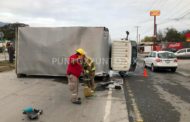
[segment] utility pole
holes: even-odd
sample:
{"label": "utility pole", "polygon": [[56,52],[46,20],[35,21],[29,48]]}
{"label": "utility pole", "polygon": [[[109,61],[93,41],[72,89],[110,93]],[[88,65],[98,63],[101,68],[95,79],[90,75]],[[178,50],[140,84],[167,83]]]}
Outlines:
{"label": "utility pole", "polygon": [[140,35],[139,33],[139,45],[141,41]]}
{"label": "utility pole", "polygon": [[137,37],[136,41],[138,44],[138,35],[139,37],[138,32],[139,26],[135,26],[137,30]]}

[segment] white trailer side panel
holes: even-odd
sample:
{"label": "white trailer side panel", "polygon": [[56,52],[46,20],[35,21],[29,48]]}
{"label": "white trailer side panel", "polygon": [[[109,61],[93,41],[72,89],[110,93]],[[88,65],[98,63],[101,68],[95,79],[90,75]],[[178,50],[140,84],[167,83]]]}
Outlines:
{"label": "white trailer side panel", "polygon": [[109,33],[107,29],[103,27],[59,27],[55,28],[41,27],[22,27],[18,29],[17,46],[16,50],[17,52],[17,63],[16,70],[17,74],[36,75],[60,76],[66,75],[67,65],[68,65],[67,61],[70,56],[75,53],[76,48],[82,48],[86,51],[87,55],[91,57],[95,60],[96,68],[96,73],[97,75],[109,72],[109,61],[108,63],[109,57]]}

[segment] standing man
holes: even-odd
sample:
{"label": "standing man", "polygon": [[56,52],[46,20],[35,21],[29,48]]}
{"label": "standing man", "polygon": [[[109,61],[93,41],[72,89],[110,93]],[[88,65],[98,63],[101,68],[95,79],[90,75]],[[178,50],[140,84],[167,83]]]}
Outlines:
{"label": "standing man", "polygon": [[8,47],[9,61],[9,63],[13,63],[14,61],[15,50],[13,46],[13,43],[10,43]]}
{"label": "standing man", "polygon": [[78,92],[79,82],[79,78],[81,74],[83,71],[82,63],[84,59],[85,55],[85,51],[81,48],[80,48],[78,49],[77,49],[75,54],[71,55],[69,58],[69,62],[67,70],[68,80],[70,91],[72,92],[71,101],[74,104],[81,104],[81,98],[78,97]]}

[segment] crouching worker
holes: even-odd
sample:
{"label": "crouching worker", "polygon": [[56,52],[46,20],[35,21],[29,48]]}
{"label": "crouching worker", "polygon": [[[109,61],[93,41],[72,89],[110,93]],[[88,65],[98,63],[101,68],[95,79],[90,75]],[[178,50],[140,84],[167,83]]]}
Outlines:
{"label": "crouching worker", "polygon": [[82,98],[78,97],[79,79],[79,78],[82,72],[83,72],[82,61],[84,60],[85,52],[83,49],[79,48],[80,49],[77,49],[75,54],[71,55],[69,58],[69,63],[67,69],[68,82],[70,90],[72,93],[71,98],[71,102],[75,104],[81,104],[81,99]]}
{"label": "crouching worker", "polygon": [[90,80],[87,80],[86,85],[87,83],[87,85],[90,90],[90,93],[89,90],[88,91],[86,87],[86,92],[85,94],[87,94],[84,96],[88,97],[93,95],[95,88],[95,84],[94,80],[95,76],[95,64],[93,60],[89,57],[85,56],[83,64],[84,70],[84,74],[86,78]]}

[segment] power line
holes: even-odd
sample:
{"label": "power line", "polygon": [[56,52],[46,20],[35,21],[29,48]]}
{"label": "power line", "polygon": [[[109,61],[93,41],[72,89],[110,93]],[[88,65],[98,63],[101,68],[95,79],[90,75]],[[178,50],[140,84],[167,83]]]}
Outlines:
{"label": "power line", "polygon": [[187,16],[190,15],[190,8],[187,13],[187,10],[182,16],[170,19],[167,19],[163,22],[159,23],[159,25],[165,24],[171,21],[179,21],[183,19]]}
{"label": "power line", "polygon": [[189,8],[190,7],[186,7],[186,4],[184,5],[181,3],[187,3],[185,2],[187,1],[182,2],[182,0],[178,0],[178,2],[176,2],[175,6],[174,6],[171,8],[172,14],[170,12],[170,17],[169,18],[177,15],[178,16],[179,16],[185,12],[179,13],[184,10],[186,11],[185,8]]}
{"label": "power line", "polygon": [[[164,21],[171,20],[173,17],[174,16],[181,11],[182,11],[182,8],[186,8],[184,6],[178,7],[182,4],[179,3],[182,3],[181,0],[177,0],[179,1],[174,3],[176,3],[175,6],[172,6],[171,10],[172,8],[171,12],[173,13],[168,14],[171,16],[167,16],[164,20]],[[174,18],[176,18],[183,15],[184,13],[183,11],[182,13],[177,15],[178,16]],[[190,10],[189,8],[188,10],[184,11],[186,12]],[[175,9],[174,10],[174,8],[175,8]],[[163,22],[162,21],[162,23],[163,23]]]}
{"label": "power line", "polygon": [[[189,5],[186,0],[176,0],[174,4],[172,5],[170,1],[167,1],[169,0],[162,2],[164,1],[156,1],[151,4],[151,9],[155,7],[162,7],[161,12],[165,10],[169,11],[171,13],[167,13],[167,16],[164,17],[164,19],[157,23],[160,25],[162,25],[168,23],[172,21],[179,21],[185,19],[189,14],[190,16],[190,9],[188,7]],[[148,19],[144,20],[140,22],[141,25],[145,24],[149,24],[147,23],[154,20]],[[146,34],[151,32],[152,30],[152,28],[147,28],[144,32],[143,30],[143,35],[147,35]],[[188,4],[183,4],[186,3]],[[185,2],[182,2],[183,1]],[[169,7],[170,6],[172,7]]]}

